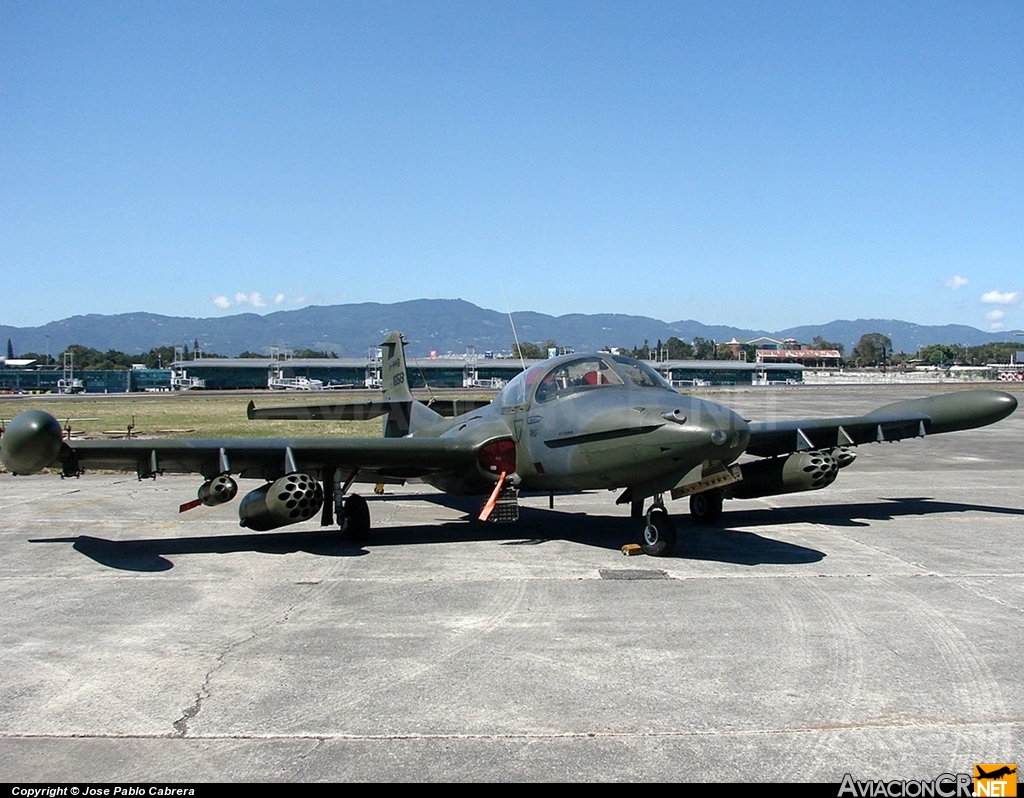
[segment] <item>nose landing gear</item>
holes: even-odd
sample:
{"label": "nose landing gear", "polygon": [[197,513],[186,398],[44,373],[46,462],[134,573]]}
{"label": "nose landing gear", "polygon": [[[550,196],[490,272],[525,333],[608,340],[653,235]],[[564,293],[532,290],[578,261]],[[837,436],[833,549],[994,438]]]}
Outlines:
{"label": "nose landing gear", "polygon": [[641,536],[640,545],[646,555],[653,556],[667,556],[671,554],[676,544],[676,533],[675,526],[664,505],[661,493],[657,494],[651,507],[647,510],[645,525]]}
{"label": "nose landing gear", "polygon": [[[650,556],[670,556],[677,542],[676,528],[665,507],[662,495],[657,494],[646,514],[642,515],[642,501],[632,501],[631,512],[632,517],[645,517],[640,542],[641,549]],[[691,519],[696,525],[709,526],[716,524],[722,516],[724,494],[721,489],[714,488],[690,495],[689,502]]]}

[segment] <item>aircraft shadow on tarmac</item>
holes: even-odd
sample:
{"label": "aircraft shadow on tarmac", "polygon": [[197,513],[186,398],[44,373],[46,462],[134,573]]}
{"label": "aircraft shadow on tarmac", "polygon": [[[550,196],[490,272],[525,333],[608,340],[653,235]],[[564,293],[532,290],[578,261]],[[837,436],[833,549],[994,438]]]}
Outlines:
{"label": "aircraft shadow on tarmac", "polygon": [[[222,554],[238,552],[288,554],[300,551],[319,556],[338,557],[363,556],[382,546],[494,541],[506,545],[541,545],[554,541],[567,541],[615,551],[635,539],[638,522],[618,516],[600,516],[523,506],[517,525],[496,525],[455,520],[438,524],[375,529],[366,544],[341,539],[336,529],[127,540],[117,541],[83,535],[29,540],[33,543],[70,543],[75,550],[102,565],[121,570],[141,572],[167,571],[175,566],[169,557],[182,554]],[[821,551],[759,535],[741,527],[762,527],[803,522],[841,526],[865,527],[904,516],[972,512],[1024,515],[1024,510],[941,501],[920,497],[887,499],[877,502],[834,505],[814,505],[734,511],[724,514],[725,528],[696,527],[684,517],[677,517],[679,537],[674,557],[745,565],[782,564],[810,564],[828,556]],[[446,496],[445,506],[458,508],[459,503]],[[478,510],[463,503],[470,519]]]}
{"label": "aircraft shadow on tarmac", "polygon": [[900,517],[972,512],[1005,515],[1024,516],[1024,510],[1006,507],[937,500],[930,497],[879,497],[878,501],[829,505],[808,505],[726,512],[722,519],[734,526],[767,526],[803,522],[846,527],[868,527],[874,522],[892,521]]}

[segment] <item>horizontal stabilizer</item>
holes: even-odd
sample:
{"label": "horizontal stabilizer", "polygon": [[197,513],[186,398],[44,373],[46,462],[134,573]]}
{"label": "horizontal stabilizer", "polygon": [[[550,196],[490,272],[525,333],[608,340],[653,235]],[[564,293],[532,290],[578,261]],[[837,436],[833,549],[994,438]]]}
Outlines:
{"label": "horizontal stabilizer", "polygon": [[[407,402],[372,401],[368,402],[324,403],[313,405],[285,405],[273,407],[256,408],[254,402],[250,401],[247,410],[247,417],[251,420],[318,420],[341,421],[366,420],[376,418],[386,414],[400,411]],[[425,404],[439,416],[452,417],[481,408],[489,404],[489,400],[479,399],[437,399]]]}
{"label": "horizontal stabilizer", "polygon": [[373,419],[398,409],[403,403],[378,401],[343,403],[328,403],[312,405],[287,405],[272,407],[256,408],[254,402],[250,401],[247,410],[247,417],[251,420],[314,420],[347,421]]}

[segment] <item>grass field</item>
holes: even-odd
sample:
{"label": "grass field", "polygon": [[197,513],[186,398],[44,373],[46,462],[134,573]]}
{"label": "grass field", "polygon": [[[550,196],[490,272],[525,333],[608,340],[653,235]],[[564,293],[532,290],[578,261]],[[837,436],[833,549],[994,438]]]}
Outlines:
{"label": "grass field", "polygon": [[74,434],[100,437],[107,433],[125,433],[129,424],[134,423],[133,435],[175,438],[192,437],[373,437],[381,435],[381,420],[352,422],[247,420],[246,407],[250,399],[255,399],[257,406],[355,401],[368,401],[371,397],[366,394],[351,396],[292,395],[196,393],[184,393],[11,397],[0,400],[0,417],[7,420],[23,410],[33,408],[43,409],[55,416],[64,425],[68,422]]}

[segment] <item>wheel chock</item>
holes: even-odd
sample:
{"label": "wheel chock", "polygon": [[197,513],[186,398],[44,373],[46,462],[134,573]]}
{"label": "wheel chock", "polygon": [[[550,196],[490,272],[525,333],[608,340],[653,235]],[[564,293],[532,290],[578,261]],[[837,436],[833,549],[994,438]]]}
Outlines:
{"label": "wheel chock", "polygon": [[622,546],[621,551],[624,556],[633,556],[643,553],[643,548],[638,544],[634,543],[630,543]]}

